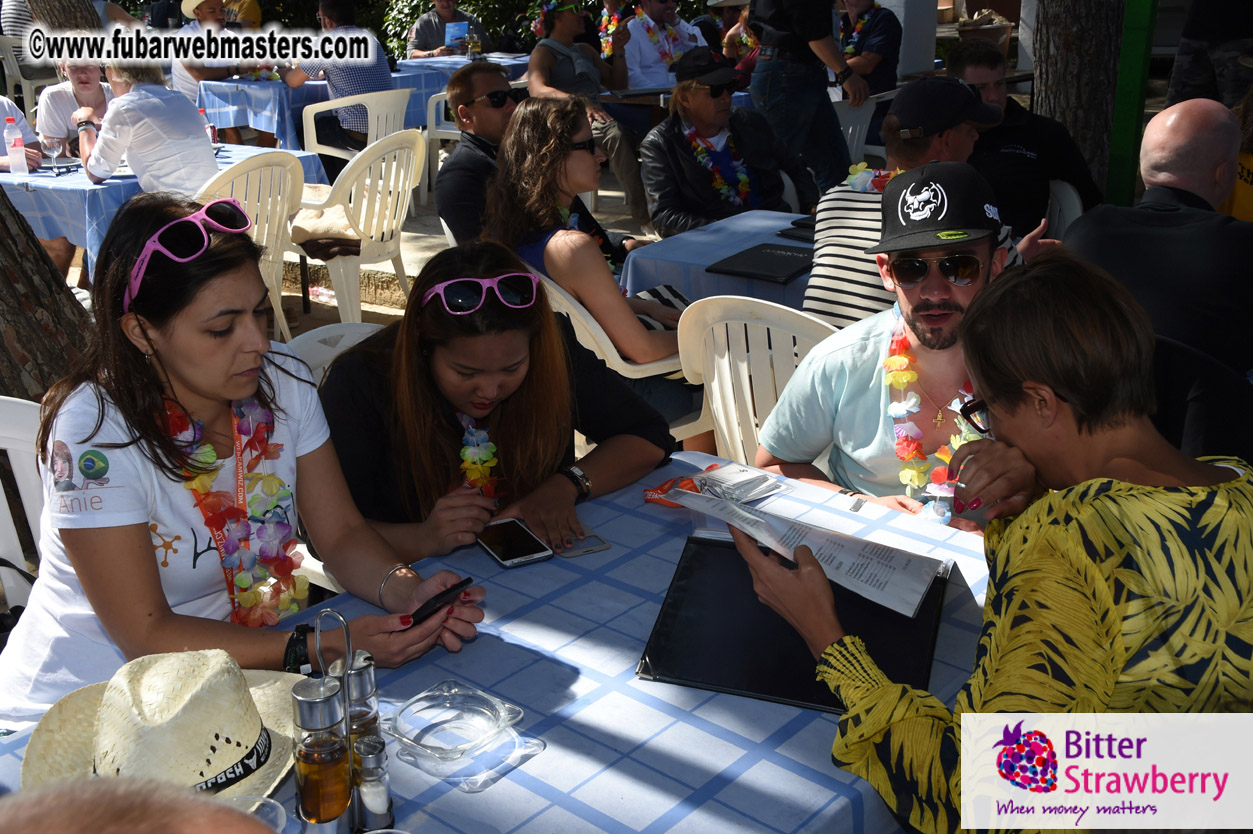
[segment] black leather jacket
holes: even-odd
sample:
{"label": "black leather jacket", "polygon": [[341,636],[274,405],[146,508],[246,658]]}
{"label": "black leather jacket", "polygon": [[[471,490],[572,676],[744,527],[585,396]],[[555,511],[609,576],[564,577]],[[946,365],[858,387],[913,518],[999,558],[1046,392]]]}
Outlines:
{"label": "black leather jacket", "polygon": [[[642,177],[649,203],[651,219],[658,233],[665,237],[749,210],[724,200],[712,187],[710,173],[697,162],[682,131],[682,121],[673,114],[653,128],[641,143]],[[780,172],[786,172],[795,185],[800,212],[809,212],[817,203],[819,194],[810,172],[773,132],[765,116],[753,110],[736,107],[732,109],[729,126],[738,152],[753,173],[763,198],[758,208],[786,212],[791,210],[783,200],[783,182]]]}

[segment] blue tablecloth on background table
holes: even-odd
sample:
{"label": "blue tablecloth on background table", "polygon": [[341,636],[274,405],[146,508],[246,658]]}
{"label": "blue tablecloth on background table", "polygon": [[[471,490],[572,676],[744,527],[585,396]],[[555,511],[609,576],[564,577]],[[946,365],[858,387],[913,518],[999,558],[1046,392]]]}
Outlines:
{"label": "blue tablecloth on background table", "polygon": [[[57,177],[48,168],[42,168],[23,178],[0,172],[0,182],[11,202],[32,227],[37,237],[50,240],[65,236],[72,244],[85,248],[85,266],[90,269],[113,217],[124,203],[141,190],[135,175],[115,175],[99,185],[92,184],[81,168]],[[227,167],[248,157],[269,150],[252,146],[225,145],[218,156],[219,168]],[[317,154],[296,152],[303,166],[306,182],[326,184],[328,180]]]}
{"label": "blue tablecloth on background table", "polygon": [[[632,486],[580,506],[580,519],[614,546],[608,551],[503,570],[476,548],[417,563],[424,575],[443,567],[474,578],[488,593],[480,636],[457,655],[438,649],[400,669],[378,671],[383,714],[441,680],[456,678],[523,707],[525,715],[515,729],[524,737],[542,738],[547,748],[480,793],[466,793],[397,759],[395,740],[387,745],[397,828],[426,832],[710,832],[787,832],[842,831],[872,834],[899,830],[885,805],[867,783],[833,766],[829,756],[837,720],[831,714],[635,678],[634,672],[693,524],[690,512],[643,502],[642,488],[703,468],[714,458],[681,452],[674,461]],[[951,704],[972,667],[987,576],[980,538],[869,504],[850,515],[850,498],[801,484],[788,498],[864,522],[866,534],[889,545],[908,541],[958,562],[949,581],[931,680],[932,694]],[[18,789],[18,773],[29,730],[0,740],[0,789]],[[330,603],[348,618],[378,611],[372,604],[342,595]],[[293,813],[295,787],[289,778],[275,795]],[[297,834],[300,824],[290,818],[285,832]],[[309,611],[294,621],[313,619]]]}
{"label": "blue tablecloth on background table", "polygon": [[[328,100],[330,91],[326,82],[312,80],[293,88],[280,81],[249,81],[237,78],[220,81],[202,81],[199,85],[197,106],[204,109],[207,120],[219,127],[234,127],[247,126],[276,135],[281,148],[299,150],[301,146],[297,138],[296,126],[305,106]],[[446,86],[447,78],[442,73],[429,69],[407,68],[392,74],[395,89],[409,88],[415,91],[406,104],[405,128],[420,128],[425,126],[426,101]]]}
{"label": "blue tablecloth on background table", "polygon": [[[462,55],[400,60],[396,65],[401,68],[416,68],[436,70],[444,74],[446,80],[456,71],[470,63],[471,59]],[[510,80],[517,80],[527,71],[529,55],[493,52],[482,55],[482,59],[505,67]]]}
{"label": "blue tablecloth on background table", "polygon": [[804,273],[785,286],[762,280],[708,272],[706,267],[740,251],[765,243],[802,247],[808,244],[778,236],[777,232],[790,226],[791,221],[804,215],[757,210],[743,213],[633,250],[625,261],[621,281],[630,295],[663,284],[674,286],[691,300],[718,295],[734,295],[768,300],[800,310],[809,274]]}

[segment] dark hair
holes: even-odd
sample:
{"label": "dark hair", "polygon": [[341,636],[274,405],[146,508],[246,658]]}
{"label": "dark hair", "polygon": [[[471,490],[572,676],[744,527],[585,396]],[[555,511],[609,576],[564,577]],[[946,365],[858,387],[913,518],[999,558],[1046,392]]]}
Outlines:
{"label": "dark hair", "polygon": [[318,6],[319,10],[324,16],[328,17],[337,25],[349,26],[355,24],[355,10],[356,0],[319,0]]}
{"label": "dark hair", "polygon": [[413,513],[412,496],[416,496],[418,512],[425,518],[438,499],[463,482],[460,463],[462,429],[448,419],[442,397],[430,369],[431,350],[455,339],[522,330],[529,334],[529,369],[520,387],[496,407],[486,422],[490,438],[498,447],[498,472],[511,496],[520,497],[530,493],[557,470],[568,447],[572,423],[571,388],[565,345],[543,288],[539,286],[535,303],[525,308],[508,308],[489,290],[481,307],[467,315],[450,315],[437,297],[424,306],[420,300],[436,284],[461,277],[482,278],[530,270],[508,249],[490,241],[475,241],[439,252],[426,263],[415,282],[405,313],[390,356],[371,346],[372,339],[352,351],[372,354],[371,360],[389,373],[394,401],[391,430],[406,508]]}
{"label": "dark hair", "polygon": [[498,76],[508,81],[507,71],[503,66],[486,61],[473,61],[454,72],[446,87],[448,105],[458,126],[464,130],[465,126],[458,114],[458,106],[471,104],[473,98],[474,80],[477,76],[489,74]]}
{"label": "dark hair", "polygon": [[1154,336],[1149,316],[1128,291],[1103,270],[1056,246],[1033,259],[1030,264],[1007,269],[974,299],[964,317],[961,331],[964,359],[978,393],[986,400],[1013,409],[1024,400],[1023,383],[1029,381],[1047,385],[1070,406],[1081,432],[1118,427],[1131,417],[1151,415],[1155,409],[1153,374]]}
{"label": "dark hair", "polygon": [[556,227],[562,223],[557,203],[561,177],[573,138],[587,122],[584,101],[575,97],[553,99],[532,97],[520,103],[511,117],[497,154],[498,172],[489,185],[485,218],[485,236],[511,247],[528,232]]}
{"label": "dark hair", "polygon": [[982,39],[971,39],[960,42],[949,51],[946,57],[946,71],[948,76],[962,80],[965,69],[969,66],[976,66],[994,70],[1006,65],[1006,56],[993,41]]}
{"label": "dark hair", "polygon": [[[188,480],[201,469],[174,442],[165,428],[165,381],[159,363],[148,360],[122,331],[123,301],[133,267],[150,237],[168,222],[197,212],[202,205],[172,194],[150,193],[134,196],[116,213],[102,243],[93,278],[91,307],[96,330],[85,351],[75,362],[69,375],[55,383],[43,400],[37,444],[43,462],[47,462],[53,421],[68,396],[83,383],[95,384],[99,411],[97,422],[87,440],[96,435],[104,420],[106,396],[120,413],[134,436],[120,448],[138,443],[147,459],[174,480]],[[263,250],[245,233],[223,233],[209,230],[209,249],[190,262],[176,263],[157,251],[152,255],[130,311],[140,317],[141,325],[163,331],[206,285],[224,273],[258,262]],[[272,386],[266,372],[269,362],[263,365],[256,397],[261,405],[274,410]]]}

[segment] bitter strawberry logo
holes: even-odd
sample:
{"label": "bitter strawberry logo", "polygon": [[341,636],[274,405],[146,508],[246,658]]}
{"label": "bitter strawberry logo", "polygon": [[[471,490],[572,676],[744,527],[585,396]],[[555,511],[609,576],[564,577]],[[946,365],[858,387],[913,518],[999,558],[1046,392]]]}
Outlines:
{"label": "bitter strawberry logo", "polygon": [[1002,740],[995,746],[1000,749],[997,758],[997,769],[1000,776],[1021,789],[1036,793],[1048,793],[1057,789],[1057,759],[1053,744],[1043,732],[1033,730],[1023,733],[1021,720],[1013,729],[1005,724]]}

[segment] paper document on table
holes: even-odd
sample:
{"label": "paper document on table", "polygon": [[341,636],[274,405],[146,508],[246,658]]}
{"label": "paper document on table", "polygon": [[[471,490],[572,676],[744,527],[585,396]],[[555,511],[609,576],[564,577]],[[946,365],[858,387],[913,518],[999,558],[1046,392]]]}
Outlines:
{"label": "paper document on table", "polygon": [[915,616],[932,581],[945,566],[945,562],[778,516],[707,494],[695,493],[676,488],[666,492],[665,498],[733,525],[755,537],[769,548],[790,558],[795,547],[801,544],[809,546],[829,579],[875,602],[910,617]]}

